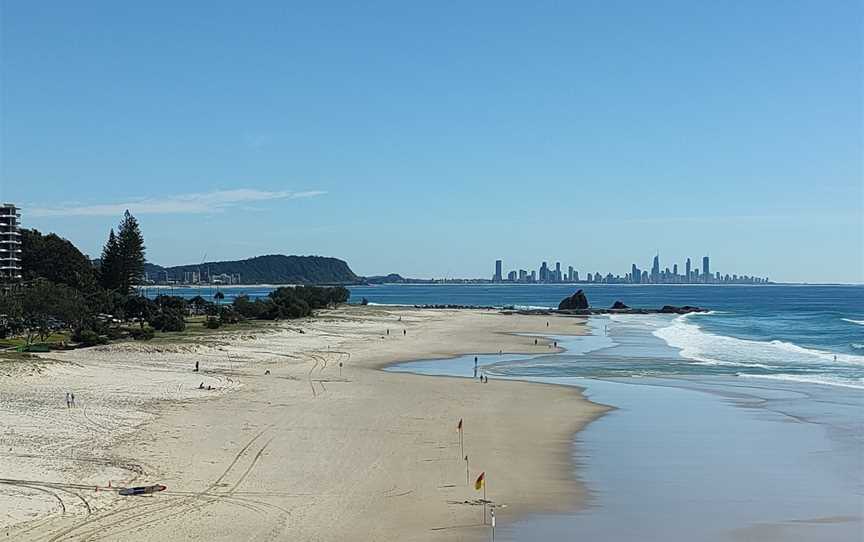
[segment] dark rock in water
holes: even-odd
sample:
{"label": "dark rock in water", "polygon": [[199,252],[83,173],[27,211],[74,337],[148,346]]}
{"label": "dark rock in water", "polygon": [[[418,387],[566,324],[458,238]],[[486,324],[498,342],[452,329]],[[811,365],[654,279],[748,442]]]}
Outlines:
{"label": "dark rock in water", "polygon": [[611,309],[616,310],[621,310],[627,309],[631,308],[629,307],[625,304],[619,300],[614,302],[614,303],[611,307]]}
{"label": "dark rock in water", "polygon": [[559,304],[559,310],[575,310],[588,309],[589,305],[586,297],[582,289],[580,289],[571,296],[563,299]]}
{"label": "dark rock in water", "polygon": [[681,307],[669,305],[664,305],[659,311],[660,313],[669,314],[686,314],[694,312],[707,312],[707,309],[705,309],[698,307],[686,305]]}

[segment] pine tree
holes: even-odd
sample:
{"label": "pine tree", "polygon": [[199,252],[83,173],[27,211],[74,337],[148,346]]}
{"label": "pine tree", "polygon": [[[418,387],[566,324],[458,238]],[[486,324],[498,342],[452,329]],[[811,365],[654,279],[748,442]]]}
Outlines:
{"label": "pine tree", "polygon": [[144,276],[145,252],[144,240],[137,221],[127,209],[124,218],[119,227],[117,238],[117,244],[119,256],[118,291],[124,295],[128,295],[134,286],[140,284]]}
{"label": "pine tree", "polygon": [[108,240],[103,248],[101,259],[100,274],[100,280],[102,287],[108,290],[115,290],[119,288],[120,256],[118,241],[113,228],[110,231]]}

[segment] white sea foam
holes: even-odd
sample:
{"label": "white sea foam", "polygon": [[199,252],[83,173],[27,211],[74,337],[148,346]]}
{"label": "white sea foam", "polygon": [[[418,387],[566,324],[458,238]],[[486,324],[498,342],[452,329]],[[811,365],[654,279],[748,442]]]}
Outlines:
{"label": "white sea foam", "polygon": [[749,363],[729,361],[711,360],[705,361],[696,361],[695,363],[700,365],[719,366],[724,366],[747,367],[765,369],[779,369],[780,367],[776,365],[768,365],[760,363]]}
{"label": "white sea foam", "polygon": [[860,378],[856,379],[850,379],[821,374],[813,375],[783,374],[760,375],[758,374],[738,373],[738,377],[775,380],[819,384],[844,387],[858,389],[864,389],[864,379]]}
{"label": "white sea foam", "polygon": [[859,320],[846,318],[842,318],[842,320],[847,322],[859,325],[864,325],[864,320]]}
{"label": "white sea foam", "polygon": [[689,321],[688,314],[673,319],[668,325],[655,330],[653,334],[662,339],[669,345],[680,349],[683,357],[705,363],[739,364],[743,366],[764,366],[775,367],[790,364],[818,364],[833,363],[857,366],[864,366],[864,356],[840,354],[805,348],[794,344],[778,340],[770,341],[757,341],[718,335],[705,331],[695,324]]}

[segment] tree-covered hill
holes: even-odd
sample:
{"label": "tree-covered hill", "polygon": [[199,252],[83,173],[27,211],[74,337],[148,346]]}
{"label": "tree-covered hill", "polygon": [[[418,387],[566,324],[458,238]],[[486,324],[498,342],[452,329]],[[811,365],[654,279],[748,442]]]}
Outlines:
{"label": "tree-covered hill", "polygon": [[241,282],[245,284],[336,284],[355,283],[362,279],[353,273],[346,262],[337,258],[314,256],[265,255],[244,260],[209,262],[170,267],[162,267],[151,264],[146,264],[145,271],[150,274],[162,271],[167,272],[169,280],[182,280],[185,272],[208,272],[212,275],[227,274],[239,274]]}

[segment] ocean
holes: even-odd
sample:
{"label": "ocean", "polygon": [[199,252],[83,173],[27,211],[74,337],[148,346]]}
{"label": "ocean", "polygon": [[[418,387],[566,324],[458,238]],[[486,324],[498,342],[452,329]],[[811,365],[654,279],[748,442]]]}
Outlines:
{"label": "ocean", "polygon": [[[699,306],[712,310],[708,314],[612,316],[607,323],[627,343],[627,336],[646,330],[680,352],[681,361],[677,363],[651,363],[649,358],[628,366],[598,362],[587,366],[563,364],[542,369],[560,376],[660,376],[706,374],[805,381],[864,388],[864,286],[811,286],[801,285],[730,286],[677,285],[673,286],[609,285],[581,285],[593,307],[610,307],[617,299],[632,307],[658,308],[666,304]],[[385,285],[352,288],[352,302],[365,297],[371,303],[394,304],[422,304],[445,303],[492,306],[514,305],[520,307],[556,307],[559,301],[578,288],[573,285]],[[614,357],[626,351],[621,344],[617,349],[603,351]],[[508,374],[515,375],[520,371],[516,368],[507,368]],[[527,375],[536,377],[536,367]]]}
{"label": "ocean", "polygon": [[[750,287],[670,286],[589,286],[584,289],[593,306],[609,306],[617,299],[635,307],[691,304],[712,309],[707,314],[591,316],[588,336],[553,336],[566,351],[556,354],[531,355],[478,353],[482,372],[491,377],[579,386],[590,400],[616,407],[576,435],[573,450],[577,478],[589,492],[588,506],[571,514],[538,515],[509,522],[500,518],[497,539],[520,542],[536,540],[673,541],[805,540],[838,541],[864,540],[864,352],[864,288],[857,286],[777,286]],[[352,294],[377,304],[445,303],[549,307],[573,291],[573,286],[453,286],[379,286],[354,289]],[[472,377],[474,352],[457,358],[406,362],[388,370],[414,373]]]}

